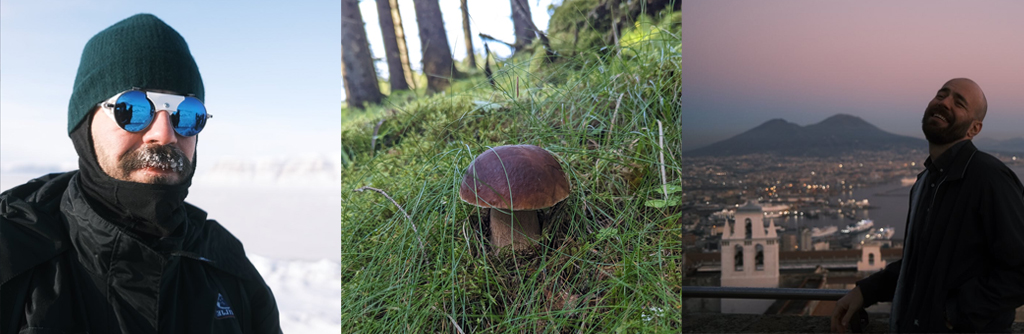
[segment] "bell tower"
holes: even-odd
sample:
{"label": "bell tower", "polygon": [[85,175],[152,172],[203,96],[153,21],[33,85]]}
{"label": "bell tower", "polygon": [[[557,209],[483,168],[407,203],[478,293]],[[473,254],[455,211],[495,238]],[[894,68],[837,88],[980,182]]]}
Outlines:
{"label": "bell tower", "polygon": [[[729,223],[722,235],[721,248],[721,287],[779,287],[779,240],[773,220],[769,220],[767,228],[764,223],[764,214],[762,208],[753,201],[749,201],[744,205],[736,208],[734,220]],[[743,313],[762,314],[775,300],[739,299],[721,299],[722,313]]]}

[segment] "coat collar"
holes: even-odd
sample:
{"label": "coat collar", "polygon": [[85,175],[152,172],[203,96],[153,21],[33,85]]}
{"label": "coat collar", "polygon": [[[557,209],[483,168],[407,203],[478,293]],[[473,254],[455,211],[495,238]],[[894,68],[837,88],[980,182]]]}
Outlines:
{"label": "coat collar", "polygon": [[946,175],[945,180],[949,181],[961,179],[964,175],[969,164],[975,154],[979,151],[970,140],[966,140],[953,146],[942,156],[938,160],[933,162],[930,157],[926,159],[925,163],[926,169],[921,171],[917,176],[919,181],[926,171],[936,169],[931,173],[941,173]]}
{"label": "coat collar", "polygon": [[952,158],[946,180],[957,180],[963,178],[964,175],[970,162],[978,151],[978,149],[974,146],[972,141],[966,139],[966,142]]}
{"label": "coat collar", "polygon": [[971,141],[965,140],[956,143],[950,147],[938,157],[935,159],[929,156],[924,163],[925,167],[935,174],[944,174],[952,164],[956,155],[959,153],[960,149]]}
{"label": "coat collar", "polygon": [[175,213],[182,222],[182,226],[173,235],[148,242],[100,216],[85,199],[78,184],[72,179],[61,201],[61,211],[65,213],[71,243],[78,253],[79,261],[95,274],[105,274],[113,263],[125,260],[131,261],[138,260],[143,262],[128,264],[144,271],[153,269],[158,277],[162,268],[147,268],[151,266],[162,266],[171,253],[180,250],[188,227],[188,221],[184,210]]}
{"label": "coat collar", "polygon": [[69,237],[78,262],[84,267],[96,289],[106,296],[114,309],[129,309],[141,315],[153,329],[157,327],[160,291],[162,278],[175,261],[171,253],[180,250],[185,236],[190,225],[183,209],[173,212],[176,217],[169,217],[180,221],[179,228],[170,236],[147,242],[100,216],[89,204],[76,181],[77,175],[71,181],[62,198],[60,207],[66,219]]}
{"label": "coat collar", "polygon": [[[73,178],[78,175],[78,171],[46,175],[11,189],[0,194],[0,285],[5,283],[47,261],[74,248],[71,241],[67,213],[61,210],[61,204]],[[217,269],[246,280],[259,279],[259,274],[248,260],[241,242],[214,220],[208,220],[206,212],[186,202],[184,207],[189,223],[182,239],[173,241],[171,245],[155,247],[161,249],[170,249],[172,257],[184,257],[205,262]]]}

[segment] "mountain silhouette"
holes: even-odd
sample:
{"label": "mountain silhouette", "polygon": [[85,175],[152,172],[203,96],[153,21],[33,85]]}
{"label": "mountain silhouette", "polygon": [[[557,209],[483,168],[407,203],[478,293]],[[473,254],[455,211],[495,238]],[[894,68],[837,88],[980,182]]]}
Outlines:
{"label": "mountain silhouette", "polygon": [[985,137],[974,139],[975,145],[981,150],[989,152],[996,152],[1008,154],[1019,154],[1024,153],[1024,137],[1019,137],[1002,140],[996,140]]}
{"label": "mountain silhouette", "polygon": [[927,142],[922,139],[898,135],[886,132],[858,117],[844,114],[836,114],[814,125],[802,126],[779,119],[772,119],[752,129],[730,138],[704,147],[684,152],[683,156],[731,156],[762,153],[784,156],[796,156],[825,157],[838,156],[856,151],[900,150],[927,150]]}

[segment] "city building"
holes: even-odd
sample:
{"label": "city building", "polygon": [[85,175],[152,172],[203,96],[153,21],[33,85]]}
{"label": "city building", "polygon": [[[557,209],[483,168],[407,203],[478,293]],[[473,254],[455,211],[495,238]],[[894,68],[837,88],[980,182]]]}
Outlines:
{"label": "city building", "polygon": [[[746,205],[737,208],[733,220],[727,223],[721,241],[721,287],[779,287],[779,241],[773,219],[765,228],[762,208],[753,201],[748,201]],[[774,300],[726,299],[721,299],[721,313],[744,313],[761,314],[771,306]]]}

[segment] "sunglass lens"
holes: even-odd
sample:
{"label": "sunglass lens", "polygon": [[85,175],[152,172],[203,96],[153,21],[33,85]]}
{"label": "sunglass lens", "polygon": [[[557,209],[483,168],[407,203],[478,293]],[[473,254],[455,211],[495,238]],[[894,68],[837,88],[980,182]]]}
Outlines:
{"label": "sunglass lens", "polygon": [[121,95],[117,100],[114,107],[114,113],[116,121],[120,127],[130,132],[137,132],[146,128],[150,123],[152,119],[152,105],[146,97],[145,93],[141,91],[128,91]]}
{"label": "sunglass lens", "polygon": [[186,97],[178,106],[178,110],[171,116],[171,120],[176,132],[183,136],[193,136],[197,134],[204,128],[207,118],[207,113],[205,107],[201,101],[193,97]]}

